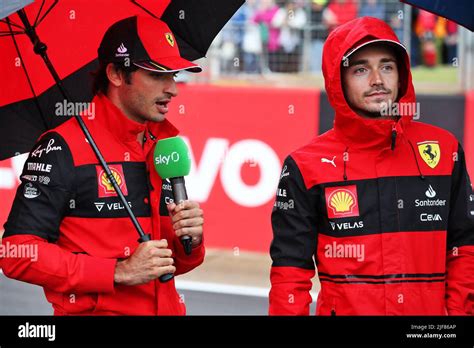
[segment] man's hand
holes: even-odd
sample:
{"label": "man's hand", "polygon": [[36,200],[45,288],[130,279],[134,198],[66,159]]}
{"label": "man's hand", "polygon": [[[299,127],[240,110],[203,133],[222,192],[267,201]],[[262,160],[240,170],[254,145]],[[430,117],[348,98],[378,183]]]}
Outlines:
{"label": "man's hand", "polygon": [[178,237],[185,235],[192,237],[192,246],[196,247],[200,245],[202,241],[204,217],[203,216],[203,210],[200,208],[199,203],[192,201],[185,201],[177,205],[174,202],[167,205],[168,210],[172,219],[173,227]]}
{"label": "man's hand", "polygon": [[169,249],[167,249],[168,246],[167,239],[161,240],[154,240],[143,243],[141,243],[130,257],[123,261],[119,261],[116,266],[114,277],[115,284],[130,285],[139,285],[144,284],[156,279],[165,274],[169,273],[173,273],[177,270],[173,265],[174,261],[171,257],[173,252]]}

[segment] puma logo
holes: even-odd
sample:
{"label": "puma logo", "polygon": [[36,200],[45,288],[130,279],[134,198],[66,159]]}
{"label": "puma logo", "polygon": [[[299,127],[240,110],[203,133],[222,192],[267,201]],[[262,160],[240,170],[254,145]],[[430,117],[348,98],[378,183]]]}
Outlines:
{"label": "puma logo", "polygon": [[336,156],[334,156],[332,160],[330,160],[326,158],[321,158],[321,162],[324,163],[328,163],[332,164],[336,169],[336,165],[334,161],[335,161]]}

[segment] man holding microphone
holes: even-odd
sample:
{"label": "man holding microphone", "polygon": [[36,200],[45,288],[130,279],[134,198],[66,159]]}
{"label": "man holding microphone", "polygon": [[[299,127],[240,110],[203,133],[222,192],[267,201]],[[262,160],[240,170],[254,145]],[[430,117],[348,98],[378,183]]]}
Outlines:
{"label": "man holding microphone", "polygon": [[[173,201],[171,185],[161,179],[153,167],[154,160],[153,151],[159,139],[177,136],[178,130],[165,118],[170,100],[178,94],[174,76],[180,71],[200,72],[201,68],[181,57],[174,36],[165,23],[157,19],[134,16],[117,22],[108,29],[98,49],[100,67],[95,77],[94,90],[95,116],[84,121],[109,165],[111,171],[144,231],[152,236],[150,241],[139,244],[136,231],[116,193],[80,129],[76,119],[72,119],[41,136],[26,162],[19,187],[7,222],[2,243],[10,245],[35,245],[38,249],[38,258],[34,263],[31,259],[10,257],[0,260],[0,266],[7,277],[42,286],[48,300],[53,306],[55,315],[185,315],[184,301],[177,294],[173,279],[164,282],[162,277],[171,274],[178,275],[192,270],[203,262],[205,251],[202,241],[203,229],[203,213],[197,202],[185,201],[176,205]],[[189,236],[192,242],[190,250],[185,250],[180,240],[181,236]]]}

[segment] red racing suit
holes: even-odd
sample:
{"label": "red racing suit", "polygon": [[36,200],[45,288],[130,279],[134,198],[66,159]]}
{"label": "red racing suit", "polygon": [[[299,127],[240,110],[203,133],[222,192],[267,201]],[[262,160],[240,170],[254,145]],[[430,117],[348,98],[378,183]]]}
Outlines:
{"label": "red racing suit", "polygon": [[[138,234],[75,119],[70,119],[55,129],[43,134],[26,161],[13,205],[6,224],[2,242],[7,249],[14,245],[34,245],[37,249],[37,261],[27,257],[9,257],[2,259],[0,264],[5,276],[42,286],[48,301],[53,305],[55,315],[185,315],[185,306],[175,288],[174,280],[164,283],[154,281],[137,286],[114,285],[114,274],[117,260],[128,258],[138,246]],[[158,139],[177,135],[177,129],[166,120],[162,122],[141,124],[130,120],[104,95],[98,95],[92,101],[95,105],[95,117],[84,120],[122,190],[132,210],[146,233],[150,233],[153,240],[166,239],[175,259],[176,275],[188,272],[203,262],[205,250],[203,244],[193,250],[190,256],[185,255],[183,248],[174,232],[166,206],[172,197],[171,185],[159,177],[153,166],[153,150]],[[137,142],[137,135],[144,130],[144,147]]]}
{"label": "red racing suit", "polygon": [[[359,117],[347,104],[341,84],[341,66],[344,54],[361,43],[374,39],[399,41],[388,25],[376,19],[367,17],[357,19],[334,30],[326,41],[323,56],[323,72],[329,100],[335,111],[335,127],[286,157],[272,214],[273,238],[270,251],[273,262],[271,270],[270,315],[309,315],[310,291],[316,266],[321,285],[316,308],[316,315],[472,315],[474,310],[474,197],[466,167],[463,150],[453,135],[443,129],[413,121],[413,112],[405,108],[398,120],[375,120]],[[404,51],[398,63],[400,83],[399,105],[416,105],[408,58]]]}

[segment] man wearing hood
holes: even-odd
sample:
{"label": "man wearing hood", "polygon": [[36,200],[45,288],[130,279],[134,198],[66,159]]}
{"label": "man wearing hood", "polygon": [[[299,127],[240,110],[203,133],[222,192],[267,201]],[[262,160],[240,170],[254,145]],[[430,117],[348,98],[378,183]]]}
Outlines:
{"label": "man wearing hood", "polygon": [[271,272],[270,315],[309,315],[310,292],[316,264],[321,287],[317,300],[316,315],[472,315],[474,308],[474,196],[466,168],[463,149],[452,134],[436,127],[413,121],[413,116],[419,113],[412,84],[408,54],[390,27],[376,18],[361,17],[336,28],[326,40],[323,55],[323,72],[329,100],[336,112],[334,128],[319,136],[287,157],[284,163],[272,217],[274,237],[270,250],[273,261]]}

